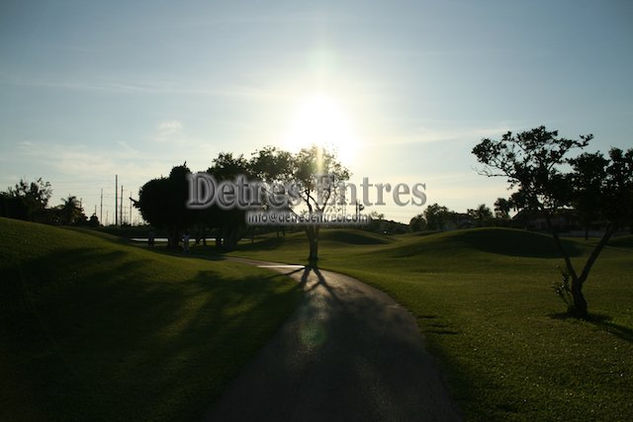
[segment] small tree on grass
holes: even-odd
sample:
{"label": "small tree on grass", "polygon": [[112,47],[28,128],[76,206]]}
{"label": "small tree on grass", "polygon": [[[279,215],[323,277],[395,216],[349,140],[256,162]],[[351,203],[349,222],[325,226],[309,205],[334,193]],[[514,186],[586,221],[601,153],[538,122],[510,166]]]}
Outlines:
{"label": "small tree on grass", "polygon": [[[557,131],[549,131],[543,126],[514,135],[511,131],[504,134],[500,140],[484,139],[471,151],[484,166],[480,173],[490,177],[499,176],[506,177],[511,188],[518,189],[511,197],[516,206],[543,216],[556,245],[565,263],[563,290],[569,295],[569,312],[584,319],[588,316],[588,306],[582,290],[592,268],[604,247],[616,230],[630,223],[633,213],[633,148],[625,152],[617,148],[612,148],[607,159],[600,152],[583,154],[570,158],[572,151],[585,149],[592,139],[592,135],[580,136],[578,140],[559,137]],[[552,222],[552,218],[562,209],[571,206],[575,206],[580,215],[589,218],[599,218],[606,222],[604,233],[589,255],[583,267],[577,271]]]}
{"label": "small tree on grass", "polygon": [[[307,209],[308,218],[318,217],[334,204],[336,195],[340,193],[340,184],[348,180],[350,175],[349,170],[340,163],[334,153],[317,146],[301,149],[293,158],[293,179],[296,184],[301,202]],[[318,253],[320,224],[307,224],[305,230],[309,244],[309,253],[308,260],[314,266],[318,259]]]}
{"label": "small tree on grass", "polygon": [[[282,210],[297,214],[304,211],[310,222],[327,212],[331,207],[336,206],[341,194],[341,184],[349,179],[349,170],[341,164],[335,153],[319,146],[314,145],[293,154],[271,147],[267,147],[255,152],[250,162],[250,167],[257,180],[264,183],[266,197],[280,197],[284,195],[288,198],[288,206]],[[320,224],[314,224],[308,223],[304,228],[309,244],[309,262],[314,266],[318,258]],[[274,191],[273,187],[288,184],[295,186],[292,191]],[[265,208],[270,209],[269,204],[265,203]]]}

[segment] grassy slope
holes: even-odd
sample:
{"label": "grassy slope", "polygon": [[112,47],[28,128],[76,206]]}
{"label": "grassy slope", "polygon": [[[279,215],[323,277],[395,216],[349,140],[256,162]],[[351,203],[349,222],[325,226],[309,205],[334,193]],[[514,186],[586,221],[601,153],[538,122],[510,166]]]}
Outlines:
{"label": "grassy slope", "polygon": [[0,218],[0,420],[78,419],[89,420],[136,420],[192,419],[208,409],[226,384],[268,338],[293,309],[301,294],[296,284],[286,278],[255,268],[233,263],[166,256],[113,241],[106,235],[93,236],[79,232]]}
{"label": "grassy slope", "polygon": [[[630,239],[621,239],[606,249],[594,269],[585,288],[591,310],[598,317],[592,323],[567,319],[561,314],[564,305],[553,293],[551,284],[560,279],[558,267],[562,264],[548,236],[505,229],[476,229],[425,236],[409,235],[383,238],[384,242],[359,242],[360,234],[348,231],[326,236],[321,246],[322,266],[355,276],[387,292],[414,313],[430,347],[446,367],[452,389],[469,419],[602,420],[633,420],[633,404],[630,399],[633,383],[633,252]],[[288,262],[302,262],[308,252],[302,234],[289,235],[285,242],[268,239],[252,245],[246,243],[234,254]],[[566,245],[579,263],[588,251],[586,242],[568,240]],[[345,242],[348,235],[354,241]]]}

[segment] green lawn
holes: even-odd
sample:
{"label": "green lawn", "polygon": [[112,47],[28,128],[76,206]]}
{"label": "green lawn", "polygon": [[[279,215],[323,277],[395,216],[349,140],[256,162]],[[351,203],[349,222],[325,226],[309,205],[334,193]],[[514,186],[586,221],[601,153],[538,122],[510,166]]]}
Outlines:
{"label": "green lawn", "polygon": [[[321,266],[349,274],[387,292],[415,315],[431,349],[445,369],[453,393],[469,420],[633,420],[633,244],[631,236],[613,241],[598,261],[586,286],[586,296],[595,320],[588,322],[565,318],[563,302],[553,294],[552,283],[560,280],[560,261],[549,236],[509,229],[474,229],[430,235],[381,236],[346,230],[324,231],[321,246]],[[245,241],[234,255],[288,262],[305,262],[307,247],[303,234],[296,233],[279,242],[274,236],[258,239],[254,245]],[[585,241],[567,240],[566,245],[578,262],[588,253]]]}
{"label": "green lawn", "polygon": [[198,418],[210,407],[226,385],[269,338],[294,308],[301,296],[300,289],[290,279],[256,268],[234,263],[170,256],[127,245],[103,234],[94,235],[58,228],[0,218],[0,420],[189,420]]}

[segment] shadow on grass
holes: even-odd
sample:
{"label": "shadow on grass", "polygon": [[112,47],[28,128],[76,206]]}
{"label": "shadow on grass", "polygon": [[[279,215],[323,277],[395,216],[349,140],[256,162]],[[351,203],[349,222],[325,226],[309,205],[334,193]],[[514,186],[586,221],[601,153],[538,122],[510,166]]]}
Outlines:
{"label": "shadow on grass", "polygon": [[[543,234],[519,230],[486,228],[482,229],[469,229],[421,236],[419,242],[404,245],[389,249],[388,255],[398,258],[403,258],[421,255],[430,256],[437,256],[441,259],[446,259],[447,256],[458,256],[465,253],[469,254],[474,251],[478,251],[507,256],[531,258],[544,258],[559,259],[560,255],[551,236]],[[563,246],[572,257],[581,256],[585,249],[577,242],[566,239],[562,239]]]}
{"label": "shadow on grass", "polygon": [[321,233],[320,240],[338,242],[351,245],[371,245],[386,244],[390,243],[390,240],[386,238],[381,238],[380,236],[370,232],[361,232],[349,230],[337,230],[325,231]]}
{"label": "shadow on grass", "polygon": [[92,228],[71,226],[61,226],[63,229],[80,233],[96,237],[105,240],[120,244],[131,245],[136,244],[129,238],[112,234]]}
{"label": "shadow on grass", "polygon": [[273,250],[279,247],[285,243],[287,239],[282,237],[278,238],[272,237],[256,240],[255,242],[243,243],[238,244],[236,250],[245,251],[258,250]]}
{"label": "shadow on grass", "polygon": [[[589,318],[583,321],[587,322],[621,339],[630,343],[633,343],[633,329],[613,322],[610,315],[594,313],[589,315]],[[560,320],[576,320],[578,319],[565,312],[550,314],[549,318]]]}
{"label": "shadow on grass", "polygon": [[[463,241],[471,248],[487,252],[503,255],[519,257],[546,258],[560,258],[560,254],[551,236],[527,231],[500,229],[477,229],[473,230],[465,230],[456,237]],[[570,255],[574,257],[582,255],[583,249],[575,242],[564,239],[562,239],[563,246]]]}
{"label": "shadow on grass", "polygon": [[2,366],[11,369],[0,392],[5,404],[1,414],[7,417],[22,414],[22,406],[28,406],[43,419],[51,418],[96,420],[131,419],[191,419],[199,416],[292,311],[299,297],[298,288],[286,286],[261,276],[250,275],[243,278],[230,278],[217,269],[192,270],[128,251],[115,249],[78,248],[57,251],[7,267],[3,274],[0,320],[2,324]]}

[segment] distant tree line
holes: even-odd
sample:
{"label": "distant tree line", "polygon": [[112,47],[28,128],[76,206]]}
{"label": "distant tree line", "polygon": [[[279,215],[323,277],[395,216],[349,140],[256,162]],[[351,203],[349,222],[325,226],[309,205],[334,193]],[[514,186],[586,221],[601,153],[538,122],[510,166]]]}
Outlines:
{"label": "distant tree line", "polygon": [[4,191],[0,192],[0,216],[5,217],[56,225],[99,226],[99,219],[93,214],[89,219],[85,214],[80,202],[75,195],[62,198],[62,204],[49,208],[49,202],[53,191],[50,182],[39,178],[34,181],[28,181],[21,179],[18,183]]}
{"label": "distant tree line", "polygon": [[501,226],[510,226],[514,223],[510,220],[511,202],[504,198],[498,198],[494,205],[494,213],[486,204],[481,204],[472,209],[468,209],[465,214],[451,210],[445,206],[435,203],[428,206],[423,213],[417,215],[410,220],[409,225],[411,231],[442,231],[478,227]]}
{"label": "distant tree line", "polygon": [[[464,213],[453,211],[436,203],[428,206],[425,211],[411,218],[409,225],[409,229],[414,232],[421,231],[441,231],[480,227],[508,227],[546,232],[550,230],[547,220],[542,213],[524,206],[516,201],[516,194],[508,198],[499,198],[495,201],[492,211],[486,204],[481,204],[473,209],[469,209]],[[609,226],[609,221],[592,206],[587,206],[591,203],[590,195],[584,192],[566,207],[560,207],[549,214],[549,224],[559,232],[575,233],[584,235],[586,241],[590,234],[594,235]],[[620,231],[628,226],[633,234],[633,221],[619,226]],[[587,205],[578,202],[586,201]]]}

